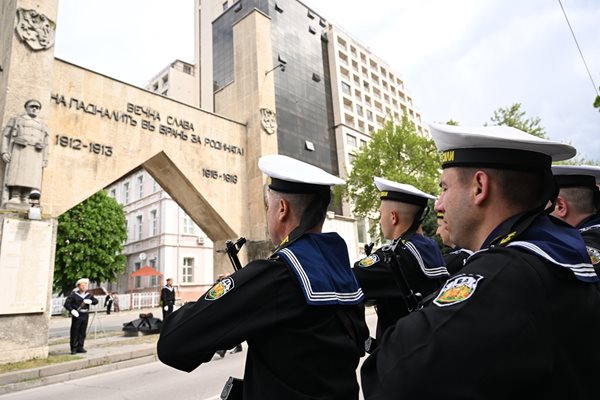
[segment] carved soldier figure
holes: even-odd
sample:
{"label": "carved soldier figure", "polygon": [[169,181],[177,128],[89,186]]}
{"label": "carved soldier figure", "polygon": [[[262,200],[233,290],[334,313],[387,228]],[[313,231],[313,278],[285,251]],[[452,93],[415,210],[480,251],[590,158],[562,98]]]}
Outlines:
{"label": "carved soldier figure", "polygon": [[48,130],[46,125],[37,119],[38,114],[41,109],[41,104],[38,100],[30,99],[24,105],[26,113],[17,117],[11,118],[3,131],[0,153],[2,160],[5,164],[4,186],[8,189],[8,198],[7,205],[27,204],[31,191],[41,189],[42,171],[47,165],[48,159]]}

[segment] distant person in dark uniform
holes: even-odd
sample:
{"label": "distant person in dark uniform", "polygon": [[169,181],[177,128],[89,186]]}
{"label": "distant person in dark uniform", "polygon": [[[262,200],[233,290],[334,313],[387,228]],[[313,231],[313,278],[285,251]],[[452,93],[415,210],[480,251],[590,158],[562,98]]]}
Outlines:
{"label": "distant person in dark uniform", "polygon": [[451,239],[456,245],[475,252],[458,274],[450,278],[430,303],[400,320],[386,332],[377,349],[363,364],[361,371],[363,393],[366,400],[415,398],[426,399],[598,399],[597,373],[600,369],[600,347],[596,344],[600,333],[600,295],[597,284],[599,280],[589,260],[584,242],[577,230],[549,216],[558,191],[551,169],[551,161],[568,159],[577,153],[572,146],[541,139],[514,128],[503,126],[473,128],[434,124],[430,131],[442,156],[441,195],[437,204],[437,211],[443,212]]}
{"label": "distant person in dark uniform", "polygon": [[584,240],[589,255],[596,273],[600,275],[600,192],[596,183],[600,178],[600,166],[560,166],[552,166],[553,173],[560,189],[555,209],[551,214],[579,230]]}
{"label": "distant person in dark uniform", "polygon": [[81,278],[76,283],[77,288],[72,291],[67,297],[64,304],[64,308],[68,310],[71,315],[70,344],[71,354],[87,352],[84,345],[89,316],[90,305],[94,305],[98,304],[98,300],[91,294],[87,292],[89,281],[87,278]]}
{"label": "distant person in dark uniform", "polygon": [[112,306],[113,306],[113,298],[111,293],[109,292],[108,292],[105,298],[104,305],[106,308],[106,314],[109,315],[110,315]]}
{"label": "distant person in dark uniform", "polygon": [[217,350],[232,347],[247,340],[248,346],[243,384],[243,399],[248,400],[284,399],[289,400],[327,399],[332,400],[357,400],[359,392],[356,371],[368,333],[364,317],[363,294],[351,270],[346,243],[337,233],[321,233],[330,199],[330,186],[344,181],[316,167],[282,155],[260,157],[259,167],[269,178],[267,226],[270,239],[277,246],[271,258],[253,261],[240,270],[221,280],[194,303],[187,303],[164,322],[158,345],[158,356],[163,363],[185,371],[192,371],[201,364],[210,361]]}
{"label": "distant person in dark uniform", "polygon": [[163,321],[172,313],[174,309],[175,299],[175,293],[173,285],[173,281],[171,277],[166,280],[166,285],[161,289],[160,304],[162,309],[163,317]]}
{"label": "distant person in dark uniform", "polygon": [[365,299],[375,301],[378,319],[376,333],[376,340],[380,340],[386,329],[391,326],[400,318],[421,307],[421,302],[425,297],[438,289],[449,276],[439,247],[435,241],[422,235],[419,230],[429,200],[435,197],[425,193],[411,185],[394,182],[380,177],[375,177],[374,182],[380,193],[380,225],[384,238],[392,241],[390,245],[385,245],[372,254],[355,263],[353,270],[365,295]]}
{"label": "distant person in dark uniform", "polygon": [[438,227],[435,233],[441,238],[443,245],[449,247],[450,251],[443,253],[443,255],[447,269],[450,275],[453,275],[462,269],[468,257],[474,253],[469,250],[460,248],[453,243],[450,239],[447,227],[447,223],[444,219],[444,214],[441,212],[437,212],[437,223]]}

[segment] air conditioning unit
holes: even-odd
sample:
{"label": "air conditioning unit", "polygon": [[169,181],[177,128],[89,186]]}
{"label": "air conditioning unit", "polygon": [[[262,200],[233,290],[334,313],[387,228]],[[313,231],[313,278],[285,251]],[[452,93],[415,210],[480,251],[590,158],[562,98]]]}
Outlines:
{"label": "air conditioning unit", "polygon": [[204,245],[205,238],[203,237],[198,237],[197,240],[197,244],[200,245]]}

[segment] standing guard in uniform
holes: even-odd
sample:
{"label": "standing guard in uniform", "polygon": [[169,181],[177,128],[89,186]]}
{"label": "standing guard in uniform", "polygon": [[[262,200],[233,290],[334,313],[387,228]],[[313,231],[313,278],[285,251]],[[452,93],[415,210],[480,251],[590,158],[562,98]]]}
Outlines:
{"label": "standing guard in uniform", "polygon": [[[384,238],[392,241],[390,245],[385,245],[372,254],[355,263],[353,270],[367,299],[375,302],[378,319],[376,331],[376,340],[380,340],[385,330],[400,318],[421,307],[421,300],[438,289],[449,278],[439,247],[435,241],[417,233],[425,213],[429,199],[434,199],[435,197],[425,193],[411,185],[399,183],[375,176],[374,182],[380,192],[380,224]],[[371,352],[374,347],[371,340],[367,350]]]}
{"label": "standing guard in uniform", "polygon": [[158,344],[158,356],[163,363],[188,372],[211,360],[216,351],[247,341],[248,349],[243,384],[243,399],[248,400],[281,399],[290,400],[326,399],[331,400],[358,400],[359,389],[356,374],[359,359],[364,353],[364,342],[368,335],[364,317],[363,294],[352,272],[345,242],[337,233],[321,233],[330,199],[330,187],[344,182],[319,168],[282,155],[262,156],[258,166],[269,178],[268,189],[267,222],[270,239],[277,247],[270,259],[256,260],[217,283],[194,303],[188,303],[173,313],[164,323]]}
{"label": "standing guard in uniform", "polygon": [[444,219],[444,213],[440,212],[437,212],[437,222],[438,228],[436,229],[436,233],[441,239],[443,244],[452,250],[443,254],[444,260],[449,274],[454,275],[463,268],[467,258],[473,254],[472,251],[458,247],[450,240],[449,233],[447,229],[447,223]]}
{"label": "standing guard in uniform", "polygon": [[450,278],[430,304],[403,318],[387,331],[377,349],[364,363],[361,372],[365,400],[411,398],[434,399],[500,399],[517,398],[556,399],[598,399],[597,373],[600,369],[600,349],[595,342],[600,335],[600,294],[596,283],[599,279],[590,263],[583,240],[577,230],[548,216],[558,192],[551,170],[551,161],[572,158],[576,152],[573,147],[539,138],[513,128],[502,126],[470,128],[435,124],[431,126],[431,133],[442,154],[441,195],[437,205],[438,211],[444,212],[451,240],[461,247],[475,251],[459,274]]}
{"label": "standing guard in uniform", "polygon": [[600,192],[596,183],[600,178],[600,167],[594,166],[580,166],[558,165],[551,167],[560,190],[555,209],[551,214],[579,230],[586,245],[587,250],[595,270],[599,276],[600,274]]}
{"label": "standing guard in uniform", "polygon": [[71,354],[80,353],[86,353],[84,345],[89,317],[89,311],[90,305],[94,305],[98,304],[98,300],[91,294],[87,292],[89,283],[89,279],[85,278],[81,278],[76,283],[77,288],[72,291],[66,299],[63,307],[68,310],[72,316],[70,334],[70,344]]}
{"label": "standing guard in uniform", "polygon": [[173,281],[171,277],[166,280],[166,284],[161,290],[160,303],[162,310],[163,317],[163,321],[172,313],[174,309],[175,299],[175,291],[173,285]]}

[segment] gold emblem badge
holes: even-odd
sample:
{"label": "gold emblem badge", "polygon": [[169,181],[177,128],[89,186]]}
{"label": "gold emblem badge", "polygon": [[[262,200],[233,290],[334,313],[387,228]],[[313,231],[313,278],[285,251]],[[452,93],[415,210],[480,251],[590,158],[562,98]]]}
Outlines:
{"label": "gold emblem badge", "polygon": [[372,266],[380,260],[377,254],[373,254],[359,261],[359,266],[364,268]]}
{"label": "gold emblem badge", "polygon": [[476,274],[461,274],[449,279],[434,300],[433,303],[440,307],[443,307],[459,303],[467,300],[473,295],[477,287],[478,282],[484,277]]}
{"label": "gold emblem badge", "polygon": [[587,252],[590,258],[592,264],[595,265],[599,263],[600,261],[600,251],[598,251],[598,249],[592,247],[586,246]]}
{"label": "gold emblem badge", "polygon": [[208,291],[205,296],[205,300],[212,301],[219,299],[234,288],[234,282],[232,278],[228,277],[217,283],[210,289]]}

